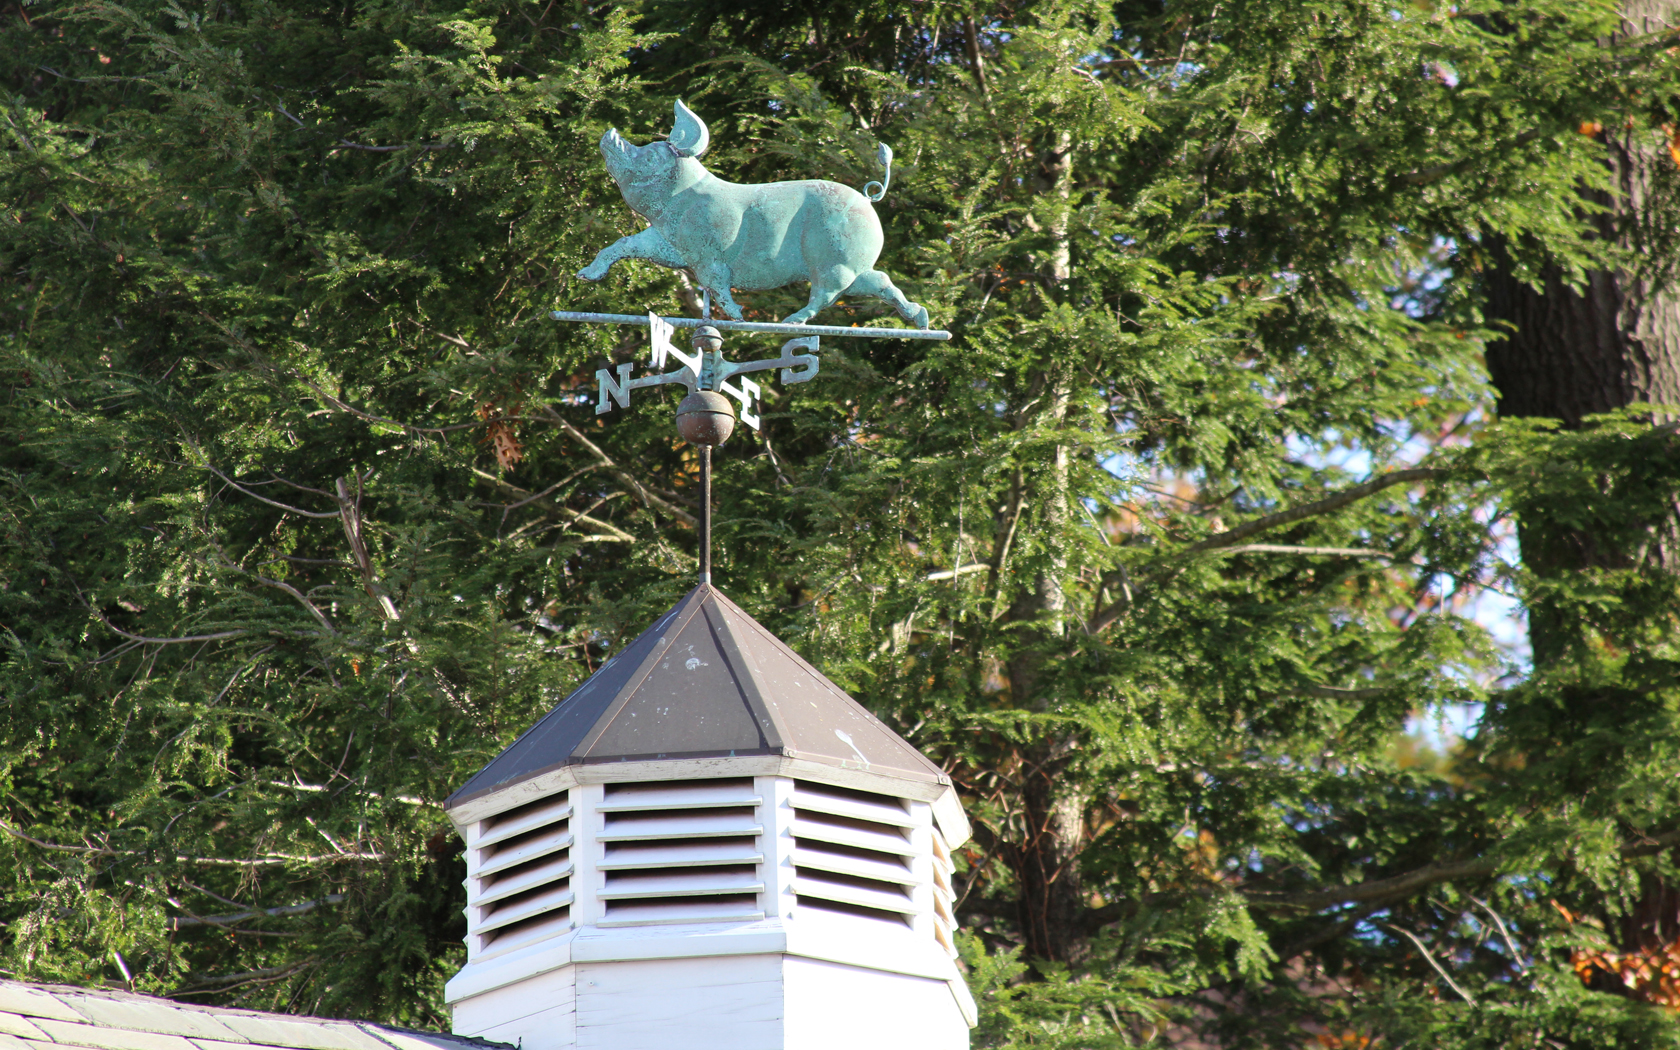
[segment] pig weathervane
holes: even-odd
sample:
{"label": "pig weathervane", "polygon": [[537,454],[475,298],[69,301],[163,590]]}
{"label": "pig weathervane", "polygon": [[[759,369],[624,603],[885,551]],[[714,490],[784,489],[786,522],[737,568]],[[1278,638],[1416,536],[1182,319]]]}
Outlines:
{"label": "pig weathervane", "polygon": [[[711,450],[731,435],[736,416],[726,394],[741,403],[740,420],[756,430],[761,422],[754,410],[761,388],[744,373],[779,369],[784,384],[804,382],[817,376],[819,339],[824,336],[948,341],[950,333],[930,328],[927,308],[910,301],[875,264],[883,246],[882,228],[871,204],[883,198],[891,178],[892,150],[882,143],[877,149],[883,180],[867,184],[862,192],[823,179],[742,186],[717,178],[699,162],[711,139],[706,124],[678,99],[672,131],[666,139],[636,147],[610,128],[598,144],[607,168],[629,206],[649,222],[648,228],[603,248],[577,276],[599,282],[622,259],[639,259],[692,273],[705,294],[702,319],[556,311],[550,316],[561,321],[648,325],[652,375],[633,378],[631,362],[598,371],[597,415],[628,405],[632,389],[680,383],[690,390],[677,409],[678,432],[700,450],[700,579],[710,583],[710,510]],[[915,328],[897,329],[812,325],[808,320],[843,296],[882,299]],[[801,280],[810,282],[809,302],[779,323],[746,322],[730,290],[773,290]],[[723,330],[791,336],[777,358],[737,364],[726,360],[721,350]],[[675,348],[669,339],[677,328],[694,329],[691,356]],[[711,318],[715,301],[729,320]],[[664,372],[672,358],[682,367]]]}
{"label": "pig weathervane", "polygon": [[878,298],[890,304],[905,320],[925,330],[929,325],[927,309],[906,299],[886,274],[873,268],[883,246],[882,228],[870,202],[883,198],[891,175],[891,150],[883,144],[878,151],[884,179],[871,197],[833,182],[817,180],[751,185],[731,184],[711,174],[699,163],[711,140],[707,126],[678,99],[673,128],[667,139],[635,147],[610,128],[599,143],[607,168],[631,208],[649,221],[649,228],[604,248],[578,276],[597,282],[622,258],[638,258],[668,267],[689,269],[730,319],[743,320],[730,288],[761,292],[806,279],[811,285],[807,306],[784,319],[784,323],[802,324],[843,295]]}

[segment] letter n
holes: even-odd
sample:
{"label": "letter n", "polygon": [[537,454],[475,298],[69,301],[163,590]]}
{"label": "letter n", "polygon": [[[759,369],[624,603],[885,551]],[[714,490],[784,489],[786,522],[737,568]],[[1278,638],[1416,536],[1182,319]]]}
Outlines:
{"label": "letter n", "polygon": [[620,408],[628,408],[630,375],[634,363],[624,363],[616,366],[617,375],[616,380],[607,369],[598,369],[596,375],[599,386],[596,414],[604,414],[612,410],[611,401],[616,401]]}

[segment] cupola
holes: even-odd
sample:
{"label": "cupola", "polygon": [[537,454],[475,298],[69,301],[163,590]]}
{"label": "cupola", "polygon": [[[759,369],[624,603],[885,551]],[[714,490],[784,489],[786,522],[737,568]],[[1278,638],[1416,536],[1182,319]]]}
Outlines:
{"label": "cupola", "polygon": [[512,1043],[527,1050],[784,1050],[962,1050],[976,1014],[955,962],[951,851],[968,838],[968,826],[947,775],[711,585],[702,583],[456,792],[445,804],[468,847],[468,963],[447,985],[456,1034]]}

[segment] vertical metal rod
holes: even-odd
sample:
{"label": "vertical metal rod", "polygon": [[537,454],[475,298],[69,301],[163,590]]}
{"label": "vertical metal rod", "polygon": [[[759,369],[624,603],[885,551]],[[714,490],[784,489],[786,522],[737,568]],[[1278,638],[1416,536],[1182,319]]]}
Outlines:
{"label": "vertical metal rod", "polygon": [[710,320],[712,315],[711,300],[711,294],[709,290],[703,288],[703,320]]}
{"label": "vertical metal rod", "polygon": [[700,505],[699,550],[699,583],[706,584],[712,583],[711,562],[711,530],[712,508],[711,486],[712,478],[712,446],[702,445],[700,449]]}

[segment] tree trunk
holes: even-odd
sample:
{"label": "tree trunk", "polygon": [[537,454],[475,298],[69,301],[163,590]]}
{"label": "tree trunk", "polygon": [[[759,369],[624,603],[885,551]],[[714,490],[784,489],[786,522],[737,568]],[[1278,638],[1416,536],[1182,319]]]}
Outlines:
{"label": "tree trunk", "polygon": [[[1027,747],[1022,754],[1022,801],[1026,838],[1011,850],[1012,865],[1020,884],[1020,919],[1026,956],[1061,963],[1078,963],[1086,955],[1086,938],[1081,920],[1085,901],[1077,862],[1084,843],[1085,798],[1062,773],[1079,751],[1079,739],[1059,731]],[[1070,449],[1058,443],[1044,469],[1032,477],[1031,491],[1042,534],[1054,547],[1045,567],[1036,574],[1033,591],[1013,603],[1008,613],[1013,621],[1034,624],[1027,641],[1010,661],[1007,670],[1015,703],[1039,713],[1051,710],[1055,699],[1043,690],[1041,670],[1049,653],[1065,644],[1067,601],[1063,582],[1068,560],[1061,545],[1070,513]],[[1054,288],[1063,289],[1071,276],[1069,228],[1073,150],[1071,133],[1060,132],[1040,174],[1057,201],[1054,217],[1047,227],[1053,239],[1043,272]],[[1038,424],[1060,429],[1066,422],[1072,399],[1073,370],[1063,358],[1046,363]]]}
{"label": "tree trunk", "polygon": [[[1680,406],[1680,293],[1652,274],[1624,270],[1591,272],[1580,293],[1568,287],[1557,269],[1546,271],[1539,291],[1514,278],[1506,258],[1487,277],[1487,318],[1513,326],[1509,336],[1488,345],[1487,361],[1503,417],[1541,417],[1578,428],[1585,417],[1643,402]],[[1638,567],[1659,572],[1680,571],[1680,507],[1672,507],[1662,520],[1651,521],[1649,539],[1636,547],[1614,545],[1595,533],[1555,525],[1530,513],[1518,534],[1525,566],[1542,577],[1560,577],[1579,570]],[[1676,163],[1662,142],[1647,131],[1606,129],[1600,133],[1611,178],[1611,192],[1588,195],[1603,211],[1590,217],[1599,236],[1642,258],[1647,257],[1645,232],[1656,215],[1657,179],[1664,166]],[[1680,891],[1653,875],[1645,875],[1640,895],[1622,924],[1622,948],[1628,952],[1671,942],[1680,936]],[[1562,659],[1567,634],[1576,627],[1542,605],[1530,610],[1530,638],[1537,669]],[[1680,3],[1675,0],[1625,0],[1621,38],[1657,32],[1680,21]],[[1677,415],[1672,408],[1655,412],[1653,422],[1667,422]],[[1504,257],[1503,246],[1495,244],[1495,257]]]}

